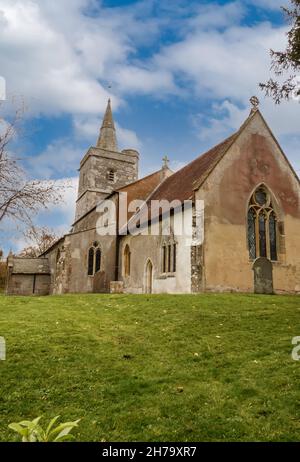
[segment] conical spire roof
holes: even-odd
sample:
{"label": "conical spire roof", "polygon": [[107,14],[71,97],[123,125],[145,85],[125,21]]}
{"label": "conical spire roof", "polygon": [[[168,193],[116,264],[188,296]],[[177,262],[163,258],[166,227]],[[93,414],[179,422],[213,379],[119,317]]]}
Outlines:
{"label": "conical spire roof", "polygon": [[112,112],[111,105],[111,101],[109,98],[101,129],[99,138],[97,143],[97,147],[105,150],[114,151],[118,152],[118,148],[116,136],[116,132]]}

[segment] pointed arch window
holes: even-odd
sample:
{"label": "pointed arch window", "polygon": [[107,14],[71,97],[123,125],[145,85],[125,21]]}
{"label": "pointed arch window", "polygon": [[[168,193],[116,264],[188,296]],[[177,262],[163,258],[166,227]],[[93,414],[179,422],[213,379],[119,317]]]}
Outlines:
{"label": "pointed arch window", "polygon": [[89,276],[93,276],[98,272],[101,270],[102,254],[100,246],[99,246],[98,242],[94,242],[93,246],[89,248],[88,257],[88,274]]}
{"label": "pointed arch window", "polygon": [[129,277],[130,276],[131,256],[130,248],[128,244],[125,246],[124,253],[124,275],[125,277]]}
{"label": "pointed arch window", "polygon": [[95,272],[98,273],[96,272],[100,271],[101,267],[101,251],[99,247],[96,251],[95,260]]}
{"label": "pointed arch window", "polygon": [[90,248],[89,250],[88,259],[88,275],[92,276],[93,274],[94,276],[94,248]]}
{"label": "pointed arch window", "polygon": [[270,215],[269,220],[270,244],[270,250],[271,260],[275,261],[278,259],[277,254],[277,231],[276,216],[274,212],[273,211]]}
{"label": "pointed arch window", "polygon": [[276,215],[269,192],[264,186],[260,186],[251,197],[248,208],[247,222],[248,240],[248,246],[250,259],[253,260],[259,257],[265,257],[275,261],[278,259],[277,244],[277,219]]}

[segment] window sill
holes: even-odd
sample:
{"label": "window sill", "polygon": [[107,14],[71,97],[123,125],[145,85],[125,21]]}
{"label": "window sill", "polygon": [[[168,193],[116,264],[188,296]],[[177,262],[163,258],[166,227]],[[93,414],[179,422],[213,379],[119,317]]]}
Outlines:
{"label": "window sill", "polygon": [[176,277],[176,273],[174,272],[170,273],[172,272],[168,273],[163,273],[157,278],[159,279],[163,279],[172,278]]}
{"label": "window sill", "polygon": [[[271,260],[267,259],[270,261],[271,261],[272,264],[281,264],[282,262],[278,260]],[[249,260],[249,263],[253,264],[257,259],[253,259],[255,260]],[[259,256],[258,258],[260,258]]]}

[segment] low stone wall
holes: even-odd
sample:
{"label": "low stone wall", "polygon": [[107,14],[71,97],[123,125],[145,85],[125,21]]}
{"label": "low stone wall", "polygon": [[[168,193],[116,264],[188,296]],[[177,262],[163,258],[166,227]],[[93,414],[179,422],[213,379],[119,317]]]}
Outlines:
{"label": "low stone wall", "polygon": [[124,283],[121,281],[111,281],[110,284],[110,293],[113,294],[120,294],[124,293]]}

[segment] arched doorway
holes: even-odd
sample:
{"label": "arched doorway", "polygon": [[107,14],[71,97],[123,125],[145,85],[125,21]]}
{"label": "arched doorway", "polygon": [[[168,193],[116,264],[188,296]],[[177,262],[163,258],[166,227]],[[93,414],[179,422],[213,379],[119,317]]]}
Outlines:
{"label": "arched doorway", "polygon": [[150,259],[149,259],[146,264],[145,273],[145,293],[150,294],[152,293],[153,289],[153,265]]}

